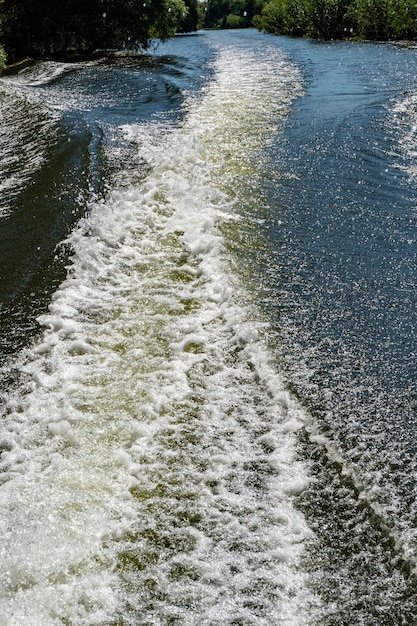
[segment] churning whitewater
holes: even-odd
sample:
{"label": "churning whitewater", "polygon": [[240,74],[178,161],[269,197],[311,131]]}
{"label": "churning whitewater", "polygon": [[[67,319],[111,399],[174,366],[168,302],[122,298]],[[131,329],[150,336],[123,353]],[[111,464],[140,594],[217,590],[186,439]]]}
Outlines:
{"label": "churning whitewater", "polygon": [[102,198],[98,196],[63,245],[72,250],[66,278],[52,298],[48,312],[38,320],[45,328],[42,339],[17,357],[12,365],[20,370],[20,383],[8,398],[1,443],[0,527],[1,531],[0,622],[3,626],[143,624],[219,625],[227,624],[299,626],[312,623],[320,602],[309,589],[309,577],[302,565],[306,542],[315,538],[292,500],[309,484],[308,466],[297,458],[296,435],[306,416],[285,391],[266,347],[267,327],[240,277],[239,260],[229,252],[224,230],[246,229],[238,208],[263,167],[258,155],[287,114],[288,106],[302,91],[298,70],[275,45],[261,55],[241,44],[218,45],[213,37],[210,73],[201,94],[189,94],[185,101],[183,121],[178,125],[159,119],[122,125],[116,131],[134,151],[136,165],[115,175]]}

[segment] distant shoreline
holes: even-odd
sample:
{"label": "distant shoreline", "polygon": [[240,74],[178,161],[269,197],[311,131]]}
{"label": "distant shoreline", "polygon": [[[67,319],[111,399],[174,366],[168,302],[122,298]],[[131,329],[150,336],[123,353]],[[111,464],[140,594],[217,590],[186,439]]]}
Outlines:
{"label": "distant shoreline", "polygon": [[105,50],[99,50],[90,54],[74,53],[69,53],[56,56],[57,57],[50,56],[31,58],[26,58],[11,64],[7,64],[0,72],[0,76],[4,76],[17,74],[22,70],[39,61],[48,61],[65,62],[69,63],[74,62],[90,61],[100,59],[124,57],[128,57],[132,56],[137,57],[149,53],[149,51],[136,52],[132,51]]}
{"label": "distant shoreline", "polygon": [[[64,54],[55,58],[49,56],[36,58],[26,58],[12,64],[8,64],[2,69],[0,69],[0,76],[14,75],[38,61],[43,61],[52,60],[60,62],[66,62],[89,61],[102,58],[112,58],[122,56],[139,56],[140,52],[135,52],[111,50],[106,51],[102,50],[88,54],[76,53],[76,52]],[[348,41],[367,43],[388,43],[412,49],[417,49],[417,42],[413,40],[400,39],[378,40],[355,38],[348,39]],[[190,33],[177,33],[176,36],[181,35],[185,36],[198,35],[198,32]],[[206,28],[202,31],[233,30],[229,29]],[[279,33],[268,33],[264,31],[266,35],[281,36]],[[334,42],[341,41],[347,41],[341,39],[330,39]],[[319,42],[318,39],[311,37],[310,38]],[[142,54],[148,52],[150,51],[142,51]],[[285,37],[290,35],[281,35]],[[328,41],[324,39],[321,41]]]}

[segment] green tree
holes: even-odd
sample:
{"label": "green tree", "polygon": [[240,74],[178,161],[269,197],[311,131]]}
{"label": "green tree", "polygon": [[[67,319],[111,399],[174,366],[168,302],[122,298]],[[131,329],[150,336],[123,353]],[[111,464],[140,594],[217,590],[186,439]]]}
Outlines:
{"label": "green tree", "polygon": [[226,28],[241,28],[243,19],[242,17],[236,14],[232,13],[231,13],[226,16]]}
{"label": "green tree", "polygon": [[354,36],[360,38],[376,40],[397,39],[417,39],[417,0],[266,0],[260,15],[255,18],[255,25],[260,30],[291,35],[301,35],[306,34],[315,38],[332,39]]}
{"label": "green tree", "polygon": [[300,36],[308,33],[311,22],[310,16],[311,12],[311,8],[309,0],[271,0],[264,5],[260,16],[255,22],[256,26],[261,30],[274,33]]}
{"label": "green tree", "polygon": [[208,0],[206,4],[205,11],[205,15],[203,25],[204,28],[218,28],[226,26],[226,17],[230,11],[230,7],[229,0]]}
{"label": "green tree", "polygon": [[137,49],[147,47],[153,38],[165,39],[174,35],[180,22],[188,12],[184,0],[104,0],[17,0],[4,0],[4,35],[3,39],[6,50],[14,60],[27,56],[40,57],[58,57],[70,52],[90,54],[96,49],[123,48]]}
{"label": "green tree", "polygon": [[355,25],[355,31],[359,37],[369,39],[382,40],[387,39],[387,27],[388,5],[388,0],[353,0],[349,8],[349,14]]}
{"label": "green tree", "polygon": [[279,34],[287,34],[288,30],[287,25],[287,0],[271,0],[265,4],[259,17],[255,20],[255,24],[258,29],[267,32]]}
{"label": "green tree", "polygon": [[208,0],[205,7],[205,15],[203,23],[203,27],[208,28],[245,28],[253,25],[254,16],[261,11],[263,0]]}
{"label": "green tree", "polygon": [[184,0],[187,8],[187,12],[181,21],[178,27],[177,31],[181,33],[190,33],[198,30],[200,23],[200,15],[198,3],[198,0]]}
{"label": "green tree", "polygon": [[349,21],[346,17],[348,5],[346,0],[315,0],[311,4],[309,33],[314,37],[324,39],[343,38],[345,32],[346,25]]}
{"label": "green tree", "polygon": [[390,0],[387,9],[387,29],[389,37],[395,39],[415,39],[417,35],[417,4],[415,0]]}

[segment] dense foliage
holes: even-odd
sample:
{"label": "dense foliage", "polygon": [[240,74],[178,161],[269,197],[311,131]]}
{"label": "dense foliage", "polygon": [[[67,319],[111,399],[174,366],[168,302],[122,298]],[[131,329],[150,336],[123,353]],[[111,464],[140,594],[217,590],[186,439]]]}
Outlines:
{"label": "dense foliage", "polygon": [[381,40],[394,39],[417,39],[417,0],[207,0],[203,26],[207,28],[219,28],[242,27],[253,25],[264,31],[297,36],[305,35],[325,39],[355,38]]}
{"label": "dense foliage", "polygon": [[187,8],[187,12],[181,21],[177,28],[177,32],[182,33],[190,33],[197,30],[200,26],[201,21],[200,16],[200,3],[196,0],[184,0]]}
{"label": "dense foliage", "polygon": [[[165,39],[175,34],[180,25],[185,31],[193,29],[192,19],[196,11],[196,0],[112,0],[4,0],[1,10],[3,16],[2,41],[11,61],[26,57],[59,57],[68,53],[89,54],[98,49],[104,50],[125,48],[130,49],[146,48],[153,37]],[[190,21],[186,21],[189,11],[187,5],[191,8]]]}
{"label": "dense foliage", "polygon": [[252,26],[254,17],[261,12],[263,3],[262,0],[209,0],[205,3],[205,13],[203,23],[204,28],[243,28]]}
{"label": "dense foliage", "polygon": [[383,40],[394,39],[413,39],[417,37],[417,2],[413,0],[267,0],[263,7],[261,15],[256,18],[255,22],[258,28],[266,31],[294,35],[309,35],[315,37],[328,39],[333,38],[353,37],[365,39]]}
{"label": "dense foliage", "polygon": [[0,53],[0,71],[7,58],[11,62],[27,57],[59,57],[70,54],[90,54],[96,50],[147,48],[152,38],[166,39],[178,32],[190,32],[196,30],[201,22],[204,28],[238,28],[255,26],[260,30],[273,33],[329,39],[360,38],[381,40],[392,39],[417,39],[417,0],[166,0],[0,0]]}

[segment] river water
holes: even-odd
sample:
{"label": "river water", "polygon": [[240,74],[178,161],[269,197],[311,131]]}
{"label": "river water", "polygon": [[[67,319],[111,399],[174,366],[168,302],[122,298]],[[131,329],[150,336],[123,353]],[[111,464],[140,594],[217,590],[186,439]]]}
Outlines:
{"label": "river water", "polygon": [[0,351],[1,355],[0,624],[5,626],[100,625],[383,626],[415,623],[417,558],[415,330],[416,314],[417,49],[389,44],[323,43],[268,36],[249,30],[200,33],[175,39],[157,47],[149,56],[72,64],[43,62],[0,80]]}

